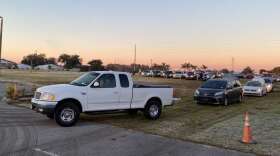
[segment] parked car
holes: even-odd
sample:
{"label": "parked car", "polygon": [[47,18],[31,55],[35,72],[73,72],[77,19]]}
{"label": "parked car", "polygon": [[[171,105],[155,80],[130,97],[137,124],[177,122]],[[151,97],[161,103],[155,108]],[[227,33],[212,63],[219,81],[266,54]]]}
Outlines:
{"label": "parked car", "polygon": [[265,83],[264,83],[260,81],[252,80],[254,81],[249,81],[244,85],[243,90],[244,95],[259,96],[263,96],[267,94],[267,91]]}
{"label": "parked car", "polygon": [[242,102],[243,96],[243,91],[240,83],[238,80],[214,79],[207,81],[201,85],[201,87],[196,90],[194,94],[194,98],[197,102],[198,104],[203,103],[221,104],[228,105],[229,103],[238,102]]}
{"label": "parked car", "polygon": [[197,78],[196,74],[193,72],[186,72],[185,77],[187,80],[196,80]]}
{"label": "parked car", "polygon": [[152,76],[152,71],[151,70],[147,70],[142,72],[141,71],[141,76],[149,77]]}
{"label": "parked car", "polygon": [[173,78],[177,79],[181,79],[184,78],[184,74],[183,76],[184,73],[180,71],[175,71],[173,74]]}
{"label": "parked car", "polygon": [[203,76],[202,80],[205,81],[209,80],[210,79],[214,79],[215,78],[215,74],[211,72],[207,72],[203,74]]}
{"label": "parked car", "polygon": [[275,80],[276,82],[280,82],[280,76],[276,76]]}
{"label": "parked car", "polygon": [[244,77],[247,79],[254,79],[255,75],[254,77],[254,74],[249,74]]}
{"label": "parked car", "polygon": [[78,121],[80,113],[104,112],[116,110],[127,110],[131,112],[136,112],[139,110],[143,111],[144,115],[148,118],[154,120],[159,118],[163,107],[172,105],[175,98],[173,98],[173,88],[162,85],[143,85],[134,83],[130,74],[124,72],[102,71],[97,71],[95,72],[90,72],[85,74],[68,84],[64,84],[52,85],[41,87],[36,90],[34,98],[32,98],[32,108],[46,115],[50,118],[54,118],[57,123],[62,126],[73,126]]}
{"label": "parked car", "polygon": [[267,90],[267,93],[269,93],[273,91],[273,78],[271,77],[263,77],[264,81],[265,81],[265,85]]}
{"label": "parked car", "polygon": [[157,70],[153,70],[152,73],[152,77],[161,77],[161,71]]}
{"label": "parked car", "polygon": [[173,71],[162,71],[161,73],[161,77],[166,78],[172,78],[173,76]]}

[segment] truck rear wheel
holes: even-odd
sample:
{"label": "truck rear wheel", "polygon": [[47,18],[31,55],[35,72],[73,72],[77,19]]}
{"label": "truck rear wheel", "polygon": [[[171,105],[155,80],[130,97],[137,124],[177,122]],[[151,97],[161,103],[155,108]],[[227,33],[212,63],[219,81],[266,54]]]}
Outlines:
{"label": "truck rear wheel", "polygon": [[156,100],[149,100],[144,110],[144,114],[146,118],[153,120],[155,120],[159,118],[161,114],[162,109],[160,101]]}
{"label": "truck rear wheel", "polygon": [[61,105],[55,110],[55,112],[54,117],[56,122],[61,126],[66,127],[70,127],[76,124],[79,119],[80,112],[77,106],[71,103],[66,103]]}

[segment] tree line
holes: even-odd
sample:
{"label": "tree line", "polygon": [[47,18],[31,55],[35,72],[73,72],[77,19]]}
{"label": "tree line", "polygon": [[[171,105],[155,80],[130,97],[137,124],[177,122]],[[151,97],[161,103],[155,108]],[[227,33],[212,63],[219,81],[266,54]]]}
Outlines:
{"label": "tree line", "polygon": [[76,55],[70,55],[65,53],[58,56],[60,57],[56,58],[52,57],[47,58],[45,54],[41,53],[40,54],[36,53],[34,53],[23,57],[21,61],[22,64],[26,64],[31,66],[33,68],[39,65],[44,65],[48,64],[61,65],[67,70],[75,68],[79,68],[82,71],[95,71],[108,70],[134,72],[142,71],[151,69],[156,70],[168,70],[170,69],[170,65],[163,63],[160,64],[154,63],[151,67],[147,65],[139,64],[132,64],[128,65],[122,64],[110,64],[104,65],[102,60],[100,59],[93,59],[91,60],[85,65],[82,64],[82,60],[80,56],[75,54]]}
{"label": "tree line", "polygon": [[[97,71],[106,70],[134,72],[142,71],[147,70],[161,70],[165,71],[170,70],[170,65],[165,63],[163,63],[159,64],[155,63],[150,66],[141,64],[132,64],[128,65],[122,64],[110,64],[104,65],[102,60],[100,59],[93,59],[91,60],[85,65],[82,64],[82,58],[78,55],[77,54],[71,55],[65,53],[61,54],[58,58],[50,57],[45,57],[47,56],[43,53],[37,54],[39,53],[34,53],[23,57],[22,62],[20,63],[30,65],[33,69],[35,66],[48,64],[61,65],[67,70],[75,68],[80,68],[81,71],[90,71],[94,70]],[[205,65],[198,66],[186,61],[185,63],[181,64],[181,69],[194,70],[200,69],[202,70],[206,70],[209,68]],[[275,73],[280,74],[280,67],[276,67],[271,70],[260,69],[259,74],[265,73]],[[248,66],[248,67],[244,68],[241,73],[244,74],[252,74],[255,72],[252,68]],[[224,68],[220,70],[220,72],[225,73],[229,73],[233,72],[226,68]]]}

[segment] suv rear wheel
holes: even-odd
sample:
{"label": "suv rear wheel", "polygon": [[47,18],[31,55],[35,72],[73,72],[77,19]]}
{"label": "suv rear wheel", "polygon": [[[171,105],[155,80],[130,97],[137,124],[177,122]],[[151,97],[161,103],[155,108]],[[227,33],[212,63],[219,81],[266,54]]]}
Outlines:
{"label": "suv rear wheel", "polygon": [[55,110],[55,112],[54,117],[56,122],[61,126],[65,127],[69,127],[75,125],[77,122],[79,118],[80,112],[78,108],[75,104],[71,103],[66,103],[61,105]]}

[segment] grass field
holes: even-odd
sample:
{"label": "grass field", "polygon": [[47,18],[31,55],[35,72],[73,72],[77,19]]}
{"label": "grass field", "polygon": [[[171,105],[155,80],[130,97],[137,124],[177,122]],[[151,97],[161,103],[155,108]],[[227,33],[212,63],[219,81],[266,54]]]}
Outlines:
{"label": "grass field", "polygon": [[[135,81],[139,81],[160,84],[167,84],[175,87],[176,96],[183,99],[175,105],[165,109],[160,119],[156,121],[150,121],[144,118],[141,112],[134,116],[130,116],[126,113],[88,116],[83,114],[82,120],[109,124],[125,128],[137,130],[178,139],[187,140],[207,144],[254,153],[261,155],[278,155],[280,151],[280,85],[276,88],[274,92],[265,97],[246,97],[242,104],[233,104],[228,106],[210,105],[197,105],[193,100],[193,91],[203,82],[188,80],[179,80],[155,78],[134,77]],[[43,85],[48,84],[67,83],[82,73],[66,72],[38,72],[1,70],[1,79],[17,80],[36,83]],[[253,136],[258,143],[253,145],[244,145],[239,142],[242,136],[243,118],[243,114],[246,110],[250,112],[251,125],[253,130]]]}

